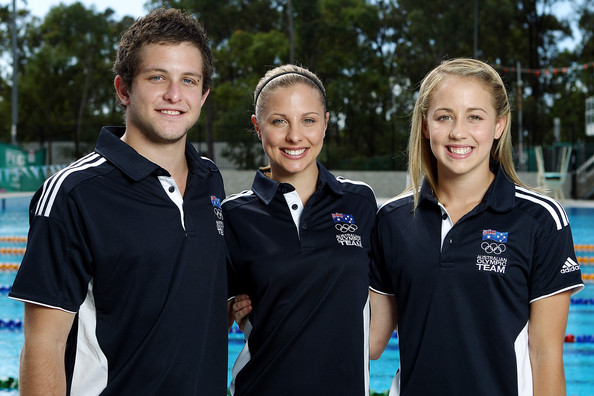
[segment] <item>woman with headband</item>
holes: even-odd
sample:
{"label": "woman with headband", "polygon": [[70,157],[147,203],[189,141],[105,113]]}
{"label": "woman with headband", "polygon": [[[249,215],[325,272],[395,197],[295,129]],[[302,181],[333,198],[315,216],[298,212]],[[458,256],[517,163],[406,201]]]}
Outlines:
{"label": "woman with headband", "polygon": [[368,357],[370,236],[377,206],[373,190],[365,184],[335,177],[316,160],[322,148],[329,117],[326,107],[325,90],[319,78],[307,69],[293,65],[285,65],[269,71],[259,82],[254,93],[255,114],[251,116],[255,130],[269,159],[269,165],[257,171],[251,190],[231,196],[223,202],[225,233],[231,260],[229,275],[230,296],[237,296],[229,314],[239,319],[249,313],[244,328],[246,344],[234,365],[231,391],[232,395],[368,395]]}

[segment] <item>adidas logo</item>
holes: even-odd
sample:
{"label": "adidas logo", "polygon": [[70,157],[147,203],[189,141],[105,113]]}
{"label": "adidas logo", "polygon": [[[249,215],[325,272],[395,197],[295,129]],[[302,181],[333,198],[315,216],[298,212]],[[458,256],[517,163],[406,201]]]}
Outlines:
{"label": "adidas logo", "polygon": [[560,272],[563,274],[580,270],[580,268],[579,264],[574,261],[570,258],[568,258],[565,262]]}

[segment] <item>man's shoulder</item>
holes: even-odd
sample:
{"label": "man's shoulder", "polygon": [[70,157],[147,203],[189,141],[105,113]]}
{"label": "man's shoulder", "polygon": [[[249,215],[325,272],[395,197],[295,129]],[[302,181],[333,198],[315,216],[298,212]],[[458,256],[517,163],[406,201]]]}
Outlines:
{"label": "man's shoulder", "polygon": [[96,152],[92,152],[64,168],[48,178],[39,189],[35,195],[34,199],[36,202],[35,214],[47,217],[57,200],[70,195],[72,191],[79,187],[82,183],[95,177],[109,173],[114,167],[101,155]]}

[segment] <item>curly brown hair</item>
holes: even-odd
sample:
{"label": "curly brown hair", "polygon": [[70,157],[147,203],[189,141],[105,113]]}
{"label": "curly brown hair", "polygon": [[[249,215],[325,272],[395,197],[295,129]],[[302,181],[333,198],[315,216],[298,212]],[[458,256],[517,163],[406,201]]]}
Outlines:
{"label": "curly brown hair", "polygon": [[152,11],[147,15],[136,20],[121,36],[113,68],[115,74],[121,76],[124,83],[128,89],[132,89],[132,82],[142,61],[140,52],[145,44],[171,44],[190,43],[194,45],[201,51],[203,63],[203,86],[202,90],[204,94],[211,86],[213,70],[213,61],[212,54],[205,31],[192,15],[178,9],[159,8]]}

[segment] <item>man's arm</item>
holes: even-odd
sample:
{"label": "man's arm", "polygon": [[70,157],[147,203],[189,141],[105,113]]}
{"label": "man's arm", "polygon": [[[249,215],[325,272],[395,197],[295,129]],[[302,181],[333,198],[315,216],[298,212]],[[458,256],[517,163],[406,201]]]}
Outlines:
{"label": "man's arm", "polygon": [[21,355],[19,379],[19,388],[21,396],[44,395],[66,395],[65,356],[65,346],[74,318],[74,314],[30,303],[25,303],[24,328],[25,340]]}
{"label": "man's arm", "polygon": [[533,383],[535,396],[541,396],[546,395],[557,396],[566,394],[565,379],[563,361],[563,346],[570,302],[571,290],[533,302],[530,307],[529,332],[529,349]]}

